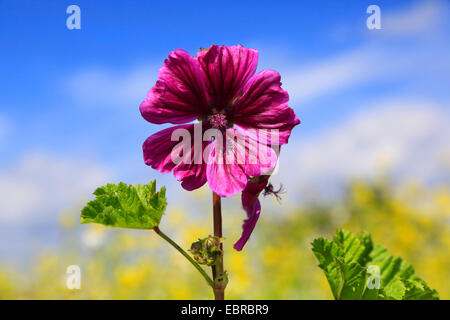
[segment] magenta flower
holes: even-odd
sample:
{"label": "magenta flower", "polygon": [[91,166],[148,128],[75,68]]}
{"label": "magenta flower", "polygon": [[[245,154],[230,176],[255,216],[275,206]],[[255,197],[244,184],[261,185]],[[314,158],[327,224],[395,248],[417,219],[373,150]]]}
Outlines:
{"label": "magenta flower", "polygon": [[[192,57],[184,50],[178,49],[170,53],[159,72],[159,79],[140,106],[141,115],[148,121],[155,124],[171,123],[177,125],[155,133],[145,141],[143,147],[145,164],[163,173],[173,172],[175,177],[186,190],[193,190],[202,186],[207,182],[212,190],[222,197],[232,196],[243,190],[251,177],[257,177],[267,173],[276,164],[276,155],[270,146],[287,144],[292,128],[300,123],[294,112],[288,105],[288,93],[281,88],[280,75],[274,70],[264,70],[255,74],[258,60],[258,50],[244,48],[240,45],[228,47],[212,45],[209,49],[199,51],[196,57]],[[190,136],[188,152],[181,152],[178,139],[173,139],[178,129],[184,129]],[[214,129],[222,133],[225,138],[221,139],[205,134],[210,129]],[[259,134],[263,130],[278,133],[278,140],[267,134]],[[240,144],[228,137],[242,137],[247,143]],[[255,150],[256,161],[248,163],[249,156]],[[174,153],[181,157],[184,161],[173,162]],[[231,162],[227,161],[231,152],[237,160]],[[195,129],[200,128],[200,141]],[[227,147],[234,142],[232,149]],[[254,129],[261,130],[255,134]],[[191,122],[199,120],[197,124]]]}

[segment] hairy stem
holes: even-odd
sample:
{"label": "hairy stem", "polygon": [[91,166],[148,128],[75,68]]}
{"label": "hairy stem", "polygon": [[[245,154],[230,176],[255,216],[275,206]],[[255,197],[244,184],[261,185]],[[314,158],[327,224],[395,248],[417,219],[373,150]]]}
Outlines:
{"label": "hairy stem", "polygon": [[[222,225],[221,202],[221,197],[214,192],[213,193],[213,218],[214,232],[214,236],[222,238]],[[216,278],[223,274],[224,270],[223,265],[223,255],[216,264],[217,265],[212,266],[212,270],[213,278],[215,284],[214,289],[215,300],[224,300],[224,294],[225,288],[222,286],[217,286]],[[220,244],[222,252],[224,247]]]}
{"label": "hairy stem", "polygon": [[160,230],[157,226],[153,230],[160,236],[170,244],[184,256],[201,274],[205,279],[210,286],[214,288],[214,282],[202,267],[186,252],[177,244]]}

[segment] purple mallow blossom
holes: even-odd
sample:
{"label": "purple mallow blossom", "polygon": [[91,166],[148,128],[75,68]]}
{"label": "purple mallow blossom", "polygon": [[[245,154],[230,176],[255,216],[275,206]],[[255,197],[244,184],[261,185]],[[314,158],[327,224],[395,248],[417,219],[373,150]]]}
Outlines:
{"label": "purple mallow blossom", "polygon": [[[173,172],[175,177],[186,190],[193,190],[202,186],[207,182],[211,189],[222,197],[232,196],[242,191],[243,206],[249,217],[244,224],[244,234],[234,247],[239,251],[248,239],[258,218],[260,210],[258,195],[266,185],[270,171],[275,166],[277,159],[275,148],[287,143],[292,129],[301,122],[288,105],[289,94],[281,88],[280,74],[273,70],[263,70],[257,73],[258,51],[240,46],[221,46],[213,45],[208,49],[201,49],[194,58],[182,48],[171,52],[159,72],[159,77],[156,83],[140,106],[141,115],[148,121],[155,124],[171,123],[176,125],[152,134],[143,144],[144,160],[146,164],[163,173]],[[188,152],[181,152],[178,140],[172,137],[181,129],[189,134]],[[173,152],[182,157],[184,161],[173,161]],[[276,132],[276,140],[269,132]],[[201,135],[195,134],[200,127]],[[216,134],[209,134],[212,129]],[[234,161],[229,161],[231,154]]]}

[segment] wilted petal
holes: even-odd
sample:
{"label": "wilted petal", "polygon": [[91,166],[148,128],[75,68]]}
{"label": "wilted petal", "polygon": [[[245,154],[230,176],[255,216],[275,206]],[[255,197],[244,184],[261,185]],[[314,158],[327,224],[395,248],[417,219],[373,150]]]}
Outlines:
{"label": "wilted petal", "polygon": [[242,205],[247,214],[247,218],[243,224],[243,231],[241,236],[239,240],[234,244],[233,248],[237,250],[237,251],[241,251],[251,235],[259,218],[261,210],[261,206],[258,197],[261,191],[264,189],[268,182],[269,176],[261,176],[253,179],[248,182],[243,192],[241,197],[242,201]]}
{"label": "wilted petal", "polygon": [[258,59],[258,52],[254,49],[244,48],[240,45],[232,46],[221,46],[213,45],[206,51],[198,51],[197,56],[198,60],[206,75],[211,100],[214,106],[219,110],[223,109],[233,101],[242,91],[243,87],[249,78],[253,76],[256,70]]}
{"label": "wilted petal", "polygon": [[140,106],[140,110],[143,117],[148,121],[156,124],[169,123],[178,124],[191,122],[209,111],[209,101],[205,75],[200,66],[196,58],[192,57],[184,50],[178,49],[170,53],[159,72],[159,78],[154,87],[148,93],[147,97]]}
{"label": "wilted petal", "polygon": [[292,128],[300,123],[294,112],[287,104],[289,98],[288,93],[281,88],[280,76],[278,72],[271,70],[263,70],[251,78],[246,84],[244,88],[244,93],[233,105],[232,114],[233,112],[233,122],[238,126],[245,128],[253,128],[271,130],[278,130],[279,138],[279,145],[287,144]]}

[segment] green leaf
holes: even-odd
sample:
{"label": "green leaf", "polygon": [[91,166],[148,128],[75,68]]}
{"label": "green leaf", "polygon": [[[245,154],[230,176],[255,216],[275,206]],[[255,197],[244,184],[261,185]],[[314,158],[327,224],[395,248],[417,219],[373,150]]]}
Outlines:
{"label": "green leaf", "polygon": [[364,293],[366,282],[366,272],[365,268],[360,265],[356,262],[344,263],[338,260],[339,269],[341,273],[341,276],[339,298],[341,300],[350,300],[361,299]]}
{"label": "green leaf", "polygon": [[345,230],[339,229],[334,236],[332,241],[324,238],[315,239],[312,243],[312,250],[319,262],[319,266],[324,272],[334,297],[338,300],[350,299],[355,300],[372,300],[377,299],[388,300],[439,299],[438,293],[428,287],[426,283],[415,274],[412,266],[400,258],[392,256],[382,245],[374,245],[369,233],[364,233],[357,235]]}
{"label": "green leaf", "polygon": [[385,286],[383,290],[386,298],[389,299],[402,300],[406,291],[406,288],[404,283],[398,278],[397,278],[392,281],[386,286]]}
{"label": "green leaf", "polygon": [[369,234],[363,234],[356,236],[345,230],[340,229],[336,233],[332,242],[324,238],[315,239],[312,244],[314,253],[319,261],[319,267],[323,269],[329,283],[335,299],[361,299],[364,293],[366,278],[366,270],[363,265],[369,258],[369,253],[372,247],[372,243]]}
{"label": "green leaf", "polygon": [[128,185],[123,183],[115,184],[108,184],[96,189],[94,193],[96,198],[88,203],[81,211],[81,223],[97,223],[112,227],[116,227],[136,229],[152,229],[158,226],[167,205],[165,194],[165,187],[163,186],[159,192],[156,192],[156,181],[154,180],[146,185]]}
{"label": "green leaf", "polygon": [[416,276],[411,279],[405,280],[406,290],[404,300],[439,300],[439,295],[436,290],[429,288],[427,284],[421,279]]}

